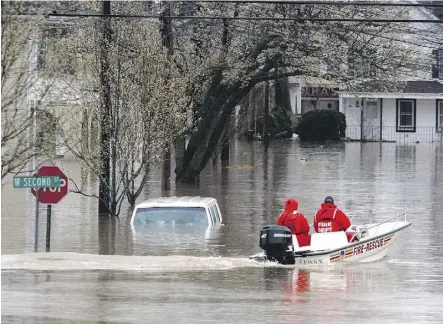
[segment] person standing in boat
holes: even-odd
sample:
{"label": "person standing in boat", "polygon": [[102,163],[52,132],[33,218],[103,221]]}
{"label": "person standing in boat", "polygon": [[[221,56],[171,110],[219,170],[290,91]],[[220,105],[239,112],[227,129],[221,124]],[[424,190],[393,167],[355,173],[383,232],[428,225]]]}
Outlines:
{"label": "person standing in boat", "polygon": [[[345,213],[339,209],[337,207],[334,203],[334,199],[330,196],[327,196],[319,209],[314,217],[314,230],[318,233],[332,232],[345,231],[351,226],[351,222]],[[346,233],[348,241],[355,235],[352,233]],[[358,238],[354,237],[353,241]]]}
{"label": "person standing in boat", "polygon": [[303,214],[298,211],[298,204],[297,200],[293,199],[288,199],[285,204],[285,209],[278,218],[277,225],[284,226],[288,227],[291,231],[297,238],[298,243],[300,247],[310,245],[310,237],[309,232],[310,228],[307,220]]}

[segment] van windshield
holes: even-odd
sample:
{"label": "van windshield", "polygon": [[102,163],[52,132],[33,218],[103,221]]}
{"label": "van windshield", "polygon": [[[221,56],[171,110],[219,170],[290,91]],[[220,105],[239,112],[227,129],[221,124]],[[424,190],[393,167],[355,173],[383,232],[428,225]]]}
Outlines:
{"label": "van windshield", "polygon": [[134,224],[156,224],[160,225],[167,224],[178,225],[182,224],[189,225],[208,225],[207,215],[205,208],[201,207],[152,207],[148,208],[137,208],[134,220]]}

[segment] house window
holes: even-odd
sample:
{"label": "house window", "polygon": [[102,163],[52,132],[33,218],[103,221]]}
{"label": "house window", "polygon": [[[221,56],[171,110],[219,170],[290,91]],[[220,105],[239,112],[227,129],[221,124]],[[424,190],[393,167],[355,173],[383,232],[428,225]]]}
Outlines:
{"label": "house window", "polygon": [[416,132],[416,99],[397,99],[397,117],[396,115],[397,132]]}
{"label": "house window", "polygon": [[436,131],[439,133],[443,133],[443,100],[437,100],[436,115]]}

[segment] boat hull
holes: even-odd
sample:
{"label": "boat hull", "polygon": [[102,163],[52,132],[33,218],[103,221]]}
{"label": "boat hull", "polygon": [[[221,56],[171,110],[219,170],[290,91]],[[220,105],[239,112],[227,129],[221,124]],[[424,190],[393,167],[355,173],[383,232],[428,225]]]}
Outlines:
{"label": "boat hull", "polygon": [[388,251],[394,240],[395,234],[391,234],[375,239],[371,239],[355,245],[351,245],[340,250],[324,254],[308,255],[295,258],[295,264],[300,264],[307,265],[347,263],[357,263],[376,262],[386,257]]}
{"label": "boat hull", "polygon": [[[407,222],[395,230],[382,235],[378,235],[371,238],[365,238],[355,243],[351,243],[341,248],[327,251],[320,251],[314,252],[310,251],[304,252],[294,252],[295,258],[295,265],[304,265],[308,266],[313,265],[331,265],[343,263],[365,263],[378,261],[386,257],[389,249],[393,243],[399,231],[409,226],[412,223]],[[252,259],[259,261],[266,261],[266,257],[264,253],[260,253],[250,257]]]}

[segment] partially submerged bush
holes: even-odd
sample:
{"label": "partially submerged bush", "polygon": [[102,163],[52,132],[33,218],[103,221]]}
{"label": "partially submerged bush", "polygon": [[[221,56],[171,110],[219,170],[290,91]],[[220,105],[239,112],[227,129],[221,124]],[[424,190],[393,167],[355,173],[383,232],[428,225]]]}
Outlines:
{"label": "partially submerged bush", "polygon": [[287,110],[280,106],[276,106],[273,110],[272,108],[269,118],[269,132],[272,138],[278,135],[283,133],[288,134],[282,137],[291,137],[293,131],[292,127],[292,123],[290,114]]}
{"label": "partially submerged bush", "polygon": [[[271,139],[277,139],[288,138],[292,136],[293,132],[292,122],[290,113],[282,107],[276,106],[270,110],[270,113],[268,117],[268,133]],[[259,115],[255,121],[255,125],[257,134],[263,135],[263,115]],[[250,130],[246,130],[242,135],[247,136]]]}
{"label": "partially submerged bush", "polygon": [[314,110],[303,114],[297,127],[296,128],[295,132],[299,137],[301,141],[314,141],[337,140],[341,137],[345,137],[346,124],[345,115],[341,112],[330,110]]}

